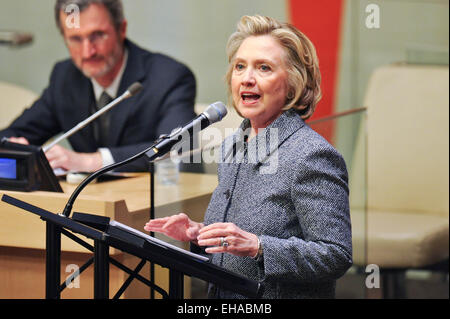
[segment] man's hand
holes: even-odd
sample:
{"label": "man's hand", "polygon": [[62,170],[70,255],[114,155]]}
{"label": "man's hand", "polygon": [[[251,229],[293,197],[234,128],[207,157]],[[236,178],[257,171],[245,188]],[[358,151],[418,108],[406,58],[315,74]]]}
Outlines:
{"label": "man's hand", "polygon": [[102,158],[100,152],[90,153],[79,153],[66,149],[59,145],[55,145],[49,150],[45,154],[50,164],[53,169],[58,168],[62,168],[66,170],[72,171],[85,172],[92,172],[97,170],[102,167]]}
{"label": "man's hand", "polygon": [[10,137],[9,136],[8,141],[15,143],[29,145],[29,143],[27,139],[23,137]]}

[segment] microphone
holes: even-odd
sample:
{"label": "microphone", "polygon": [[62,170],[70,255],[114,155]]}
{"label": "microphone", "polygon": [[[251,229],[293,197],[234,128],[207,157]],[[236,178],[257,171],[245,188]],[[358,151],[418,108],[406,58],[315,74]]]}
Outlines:
{"label": "microphone", "polygon": [[191,136],[195,128],[199,128],[199,131],[204,129],[210,125],[214,123],[222,120],[227,114],[227,110],[225,106],[222,102],[218,101],[209,105],[206,110],[190,122],[184,126],[175,129],[167,136],[163,136],[158,140],[156,142],[152,149],[146,153],[147,157],[153,159],[155,155],[161,156],[165,154],[188,133],[190,137]]}
{"label": "microphone", "polygon": [[33,36],[31,33],[27,33],[14,31],[0,31],[0,44],[4,44],[14,46],[18,46],[30,43],[33,41]]}
{"label": "microphone", "polygon": [[142,89],[142,85],[138,82],[135,82],[120,96],[96,112],[86,119],[79,123],[74,127],[59,137],[49,144],[43,147],[43,151],[46,152],[62,140],[67,138],[74,134],[99,117],[105,113],[125,99],[135,95]]}
{"label": "microphone", "polygon": [[69,217],[74,203],[77,197],[80,193],[92,180],[105,173],[116,168],[127,164],[145,155],[152,161],[156,158],[163,155],[169,151],[171,147],[179,141],[186,132],[192,133],[194,127],[199,125],[201,129],[203,129],[214,123],[222,120],[227,113],[227,110],[225,106],[222,102],[216,102],[212,104],[202,113],[183,127],[173,130],[171,134],[158,139],[153,145],[139,153],[121,162],[112,164],[104,167],[92,173],[81,182],[73,192],[60,216]]}

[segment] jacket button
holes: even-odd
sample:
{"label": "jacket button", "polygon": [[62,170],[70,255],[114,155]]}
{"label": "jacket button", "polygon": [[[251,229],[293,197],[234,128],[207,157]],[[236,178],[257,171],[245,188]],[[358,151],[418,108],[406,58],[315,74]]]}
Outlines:
{"label": "jacket button", "polygon": [[224,193],[225,196],[227,200],[230,198],[231,194],[230,195],[230,191],[228,188]]}

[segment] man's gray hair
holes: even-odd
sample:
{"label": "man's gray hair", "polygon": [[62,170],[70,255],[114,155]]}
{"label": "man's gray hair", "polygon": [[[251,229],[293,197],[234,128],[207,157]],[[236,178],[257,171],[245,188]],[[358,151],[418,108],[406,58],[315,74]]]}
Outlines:
{"label": "man's gray hair", "polygon": [[62,34],[63,30],[60,21],[60,12],[61,10],[65,12],[67,6],[72,5],[76,5],[81,13],[85,9],[92,4],[103,4],[106,8],[109,13],[114,26],[117,31],[124,19],[123,6],[121,0],[57,0],[54,7],[56,24]]}

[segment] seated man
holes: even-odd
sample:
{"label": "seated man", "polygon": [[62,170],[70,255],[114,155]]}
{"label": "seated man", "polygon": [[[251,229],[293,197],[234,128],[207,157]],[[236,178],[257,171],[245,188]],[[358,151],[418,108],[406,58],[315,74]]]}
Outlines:
{"label": "seated man", "polygon": [[[94,171],[106,165],[121,161],[143,150],[161,135],[170,133],[173,128],[184,124],[195,117],[194,108],[196,88],[194,75],[186,66],[166,56],[144,50],[133,43],[126,38],[127,22],[124,18],[121,0],[57,0],[55,7],[55,19],[72,58],[55,64],[50,77],[50,83],[41,96],[31,107],[27,109],[7,128],[0,131],[0,137],[9,137],[11,141],[40,145],[56,134],[67,131],[124,92],[132,83],[139,81],[144,88],[138,94],[122,102],[68,139],[74,151],[69,150],[57,145],[47,151],[46,155],[52,167],[76,171]],[[145,158],[121,168],[127,171],[142,171],[147,169]],[[73,12],[65,8],[72,4],[78,5],[79,19],[72,19]]]}

